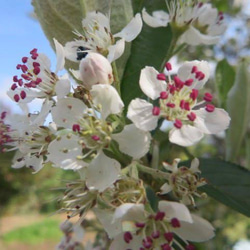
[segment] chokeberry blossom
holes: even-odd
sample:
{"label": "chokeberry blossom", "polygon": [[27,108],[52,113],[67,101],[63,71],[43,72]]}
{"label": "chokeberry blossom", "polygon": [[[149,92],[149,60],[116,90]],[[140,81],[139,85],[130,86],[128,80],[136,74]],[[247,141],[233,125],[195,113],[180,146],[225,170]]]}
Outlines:
{"label": "chokeberry blossom", "polygon": [[186,206],[177,202],[161,201],[159,202],[158,211],[157,213],[146,211],[145,207],[141,204],[124,204],[117,208],[114,214],[113,223],[122,219],[123,228],[123,232],[114,238],[110,248],[112,250],[119,249],[123,250],[128,249],[173,249],[173,244],[179,244],[175,237],[175,234],[186,243],[186,247],[191,245],[186,241],[199,242],[206,241],[214,237],[214,228],[209,222],[195,215],[191,214]]}
{"label": "chokeberry blossom", "polygon": [[168,13],[161,11],[155,11],[150,15],[143,8],[142,14],[144,22],[150,26],[155,28],[158,27],[166,27],[169,23],[179,36],[180,34],[179,43],[186,43],[190,45],[208,44],[206,45],[216,44],[219,40],[221,34],[225,31],[226,27],[223,14],[220,12],[209,3],[201,3],[193,4],[193,1],[180,1],[176,0],[169,3],[167,3]]}
{"label": "chokeberry blossom", "polygon": [[19,78],[16,74],[13,78],[13,83],[10,89],[7,93],[12,100],[19,103],[26,103],[31,102],[34,98],[50,99],[54,96],[61,98],[67,95],[70,91],[71,86],[67,74],[60,77],[57,75],[58,71],[62,70],[64,67],[65,58],[64,60],[64,51],[62,45],[58,41],[54,39],[57,57],[57,64],[55,72],[52,72],[50,69],[51,64],[49,58],[45,54],[39,53],[37,49],[30,50],[31,57],[22,57],[22,64],[17,64],[17,69],[23,71]]}
{"label": "chokeberry blossom", "polygon": [[[169,133],[169,140],[173,143],[183,146],[190,146],[196,143],[206,134],[216,134],[225,130],[229,126],[230,118],[225,110],[218,108],[211,104],[213,96],[209,93],[205,93],[201,102],[197,102],[200,90],[204,85],[208,79],[209,75],[209,67],[207,62],[203,61],[193,61],[185,63],[180,67],[176,76],[171,79],[170,74],[166,75],[157,71],[152,67],[146,67],[141,71],[140,80],[140,86],[145,95],[152,99],[157,101],[157,106],[145,100],[139,98],[132,100],[128,108],[128,118],[133,121],[136,127],[146,131],[152,130],[156,128],[159,119],[163,118],[168,121],[172,122],[173,126]],[[169,73],[171,65],[167,62],[166,67]]]}
{"label": "chokeberry blossom", "polygon": [[[114,121],[108,116],[120,114],[124,105],[117,92],[111,85],[101,84],[94,85],[90,91],[91,100],[89,100],[88,107],[81,100],[71,97],[58,100],[57,104],[52,110],[52,114],[53,120],[58,127],[65,128],[58,134],[58,138],[51,142],[48,148],[48,160],[55,164],[55,166],[65,169],[71,169],[78,170],[87,166],[86,182],[88,187],[93,187],[99,190],[103,190],[113,183],[119,177],[120,166],[119,162],[106,156],[103,152],[104,149],[108,149],[112,144],[113,140],[118,142],[120,150],[135,159],[139,159],[147,153],[149,149],[151,137],[149,133],[141,130],[132,125],[126,125],[122,131],[116,130],[119,123],[119,116],[113,116]],[[135,139],[135,143],[131,144],[131,138]]]}
{"label": "chokeberry blossom", "polygon": [[165,162],[163,164],[164,168],[171,173],[168,180],[161,188],[161,194],[166,194],[172,191],[172,193],[186,205],[195,205],[194,196],[201,197],[206,197],[206,193],[200,193],[197,188],[206,184],[205,178],[199,178],[198,174],[202,171],[199,170],[199,160],[196,158],[192,160],[190,168],[184,166],[178,167],[178,163],[180,162],[180,159],[175,159],[172,165]]}
{"label": "chokeberry blossom", "polygon": [[[110,28],[110,21],[108,17],[100,12],[94,12],[96,11],[87,13],[86,18],[82,22],[84,34],[76,32],[77,40],[66,43],[65,48],[65,55],[67,59],[77,62],[83,58],[87,55],[88,51],[96,52],[101,54],[106,57],[111,63],[117,59],[123,54],[125,47],[125,41],[130,42],[136,38],[140,32],[142,28],[142,22],[140,14],[136,14],[134,18],[118,33],[113,35]],[[122,38],[117,41],[116,42],[115,38]]]}

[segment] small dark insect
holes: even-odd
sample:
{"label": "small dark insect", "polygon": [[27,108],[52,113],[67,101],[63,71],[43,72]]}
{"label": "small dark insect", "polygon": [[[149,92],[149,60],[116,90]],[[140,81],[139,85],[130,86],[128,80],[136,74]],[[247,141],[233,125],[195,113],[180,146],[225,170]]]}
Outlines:
{"label": "small dark insect", "polygon": [[79,61],[87,56],[88,52],[86,52],[86,50],[90,50],[89,49],[82,46],[79,46],[77,49],[77,58],[75,59],[79,60]]}

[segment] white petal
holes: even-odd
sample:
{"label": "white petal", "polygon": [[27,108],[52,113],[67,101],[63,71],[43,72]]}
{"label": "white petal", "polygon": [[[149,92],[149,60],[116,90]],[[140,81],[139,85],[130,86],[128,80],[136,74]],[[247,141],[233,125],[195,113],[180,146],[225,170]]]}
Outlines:
{"label": "white petal", "polygon": [[[210,74],[210,68],[208,62],[204,61],[199,61],[196,60],[192,61],[186,62],[179,68],[178,73],[178,77],[183,81],[185,81],[189,79],[193,79],[194,81],[191,87],[192,88],[198,89],[202,88],[209,78]],[[200,71],[205,75],[204,79],[200,80],[200,81],[195,78],[195,74],[193,73],[192,75],[192,69],[195,65],[196,66],[198,71]]]}
{"label": "white petal", "polygon": [[69,69],[69,70],[72,74],[77,80],[82,81],[80,71],[79,70]]}
{"label": "white petal", "polygon": [[87,108],[85,104],[81,101],[79,99],[73,98],[69,97],[71,98],[59,99],[55,107],[54,106],[51,112],[53,119],[53,121],[58,125],[56,126],[61,126],[65,128],[69,128],[71,129],[73,124],[78,123],[76,122],[80,119]]}
{"label": "white petal", "polygon": [[77,157],[82,156],[82,148],[80,144],[78,143],[79,139],[78,137],[72,134],[70,135],[62,135],[61,134],[60,139],[56,139],[49,144],[48,149],[48,161],[51,161],[54,165],[55,163],[55,167],[59,167],[63,169],[68,169],[77,170],[88,165],[83,161],[78,159]]}
{"label": "white petal", "polygon": [[67,75],[62,76],[64,77],[60,77],[60,78],[56,83],[55,89],[56,93],[56,94],[59,99],[64,97],[70,93],[70,87],[71,89],[70,81]]}
{"label": "white petal", "polygon": [[90,92],[92,96],[94,104],[97,105],[101,105],[102,107],[101,114],[103,119],[105,120],[108,115],[113,114],[119,114],[122,110],[124,106],[124,105],[118,93],[114,87],[110,85],[104,84],[100,84],[98,85],[94,85],[91,90]]}
{"label": "white petal", "polygon": [[172,188],[171,185],[170,185],[167,183],[166,183],[162,186],[161,186],[160,190],[161,188],[161,193],[159,194],[166,194],[170,192],[171,190],[172,192]]}
{"label": "white petal", "polygon": [[74,225],[73,228],[74,235],[76,240],[80,242],[82,241],[85,233],[85,231],[82,226],[78,223]]}
{"label": "white petal", "polygon": [[124,52],[125,46],[125,40],[123,39],[119,39],[121,40],[118,40],[115,44],[108,47],[109,53],[107,57],[108,61],[111,63],[117,59],[121,57],[121,56]]}
{"label": "white petal", "polygon": [[137,98],[137,99],[131,101],[129,105],[128,110],[127,117],[131,120],[132,120],[136,127],[145,131],[150,131],[156,128],[157,126],[158,118],[160,117],[152,115],[153,106],[152,104],[142,99]]}
{"label": "white petal", "polygon": [[147,66],[142,70],[141,71],[139,83],[141,88],[145,95],[146,95],[152,99],[154,100],[158,98],[159,98],[160,94],[162,91],[166,91],[166,82],[161,80],[159,80],[157,79],[157,75],[160,73],[152,67]]}
{"label": "white petal", "polygon": [[142,22],[141,16],[138,12],[133,19],[128,23],[126,27],[123,28],[122,31],[114,35],[114,37],[120,37],[124,39],[125,41],[130,42],[136,38],[139,34],[141,31],[143,23]]}
{"label": "white petal", "polygon": [[194,122],[194,126],[201,130],[203,133],[210,134],[216,134],[221,132],[228,128],[230,122],[230,118],[227,112],[223,109],[215,108],[213,112],[208,112],[203,108],[196,111],[194,111],[197,117]]}
{"label": "white petal", "polygon": [[90,164],[88,168],[86,179],[86,183],[88,187],[89,188],[93,188],[98,190],[101,192],[112,185],[118,178],[120,174],[121,167],[119,162],[115,160],[108,157],[101,151],[96,157]]}
{"label": "white petal", "polygon": [[187,222],[192,223],[193,221],[193,220],[189,211],[187,207],[183,204],[177,202],[161,201],[160,200],[158,207],[160,211],[165,212],[165,216],[170,220],[173,218],[177,218],[179,220],[182,226],[182,222]]}
{"label": "white petal", "polygon": [[32,174],[33,173],[34,174],[40,171],[43,167],[43,156],[40,156],[38,157],[34,155],[33,155],[29,157],[26,157],[26,167],[27,167],[33,170]]}
{"label": "white petal", "polygon": [[196,29],[192,26],[190,26],[190,28],[183,34],[181,38],[183,42],[184,42],[190,45],[196,46],[201,44],[210,45],[216,44],[219,41],[220,37],[221,36],[215,36],[203,34],[198,30]]}
{"label": "white petal", "polygon": [[83,86],[87,89],[90,90],[93,85],[102,84],[111,84],[113,81],[113,77],[112,68],[110,63],[107,58],[98,53],[90,52],[86,57],[81,60],[79,68],[80,74],[80,78],[81,76]]}
{"label": "white petal", "polygon": [[194,158],[191,163],[191,165],[190,170],[194,173],[200,173],[201,172],[199,168],[199,159],[198,158]]}
{"label": "white petal", "polygon": [[152,14],[152,16],[147,13],[145,8],[143,8],[142,13],[143,21],[149,26],[154,28],[159,27],[166,27],[168,25],[169,19],[169,15],[164,11],[154,11]]}
{"label": "white petal", "polygon": [[109,237],[109,238],[113,238],[121,233],[122,233],[122,224],[121,220],[116,220],[114,223],[113,218],[114,214],[113,211],[102,209],[94,208],[93,210],[96,216],[103,226]]}
{"label": "white petal", "polygon": [[[15,95],[19,95],[19,99],[18,103],[28,103],[35,99],[35,98],[39,98],[40,97],[42,98],[47,95],[44,94],[44,92],[41,92],[26,88],[18,88],[14,90],[9,90],[8,89],[7,94],[12,100],[12,101],[16,102],[14,98]],[[26,94],[26,96],[23,100],[20,96],[20,94],[23,90]]]}
{"label": "white petal", "polygon": [[94,23],[92,22],[96,22],[99,25],[106,28],[109,32],[110,30],[110,22],[108,17],[102,13],[97,11],[93,11],[91,12],[87,12],[87,13],[86,17],[82,20],[82,25],[86,27],[90,27],[88,26]]}
{"label": "white petal", "polygon": [[112,135],[112,138],[118,142],[119,146],[119,148],[122,152],[131,156],[135,159],[139,159],[145,155],[148,151],[150,146],[151,138],[150,132],[146,132],[139,129],[133,124],[131,124],[125,126],[122,132],[115,134]]}
{"label": "white petal", "polygon": [[57,64],[55,73],[56,73],[64,68],[65,62],[64,49],[62,45],[54,38],[53,40],[55,45],[57,60]]}
{"label": "white petal", "polygon": [[182,129],[173,128],[169,133],[169,139],[171,143],[177,144],[181,146],[189,146],[193,145],[202,139],[203,135],[203,131],[202,133],[200,130],[193,126],[189,125],[184,125],[180,128]]}
{"label": "white petal", "polygon": [[182,238],[189,241],[200,242],[206,241],[214,237],[215,235],[213,226],[207,221],[202,218],[195,215],[192,215],[192,217],[193,223],[181,222],[181,226],[182,227],[173,229],[175,233],[181,237]]}
{"label": "white petal", "polygon": [[144,215],[144,206],[143,204],[125,203],[116,208],[113,219],[113,221],[116,221],[118,219],[122,219],[122,221],[131,221],[144,222],[146,219]]}

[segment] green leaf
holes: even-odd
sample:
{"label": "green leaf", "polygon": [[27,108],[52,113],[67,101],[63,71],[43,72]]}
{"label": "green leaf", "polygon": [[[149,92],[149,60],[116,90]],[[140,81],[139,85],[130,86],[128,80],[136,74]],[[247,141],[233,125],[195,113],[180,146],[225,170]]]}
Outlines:
{"label": "green leaf", "polygon": [[247,130],[247,127],[249,123],[250,119],[249,112],[250,114],[250,75],[247,69],[248,65],[244,60],[239,65],[237,71],[234,85],[231,89],[228,94],[227,103],[227,109],[230,116],[231,120],[230,126],[227,132],[226,141],[227,145],[226,152],[226,159],[231,161],[235,161]]}
{"label": "green leaf", "polygon": [[156,212],[158,209],[159,198],[156,195],[154,191],[150,186],[146,186],[146,192],[147,198],[149,202],[152,209]]}
{"label": "green leaf", "polygon": [[[249,217],[250,217],[250,172],[244,168],[238,165],[221,160],[217,159],[200,159],[200,164],[201,174],[209,183],[199,189],[203,191],[213,198],[231,208]],[[190,166],[190,163],[187,163],[187,166]]]}
{"label": "green leaf", "polygon": [[[152,28],[144,24],[142,31],[138,37],[132,42],[131,50],[131,54],[127,62],[121,85],[121,95],[126,107],[127,107],[131,100],[137,97],[142,97],[144,96],[139,86],[139,78],[141,69],[147,65],[152,66],[159,70],[162,63],[167,53],[168,48],[172,37],[171,31],[169,26],[166,28]],[[133,2],[134,12],[140,12],[143,6],[144,6],[150,14],[152,10],[166,9],[165,1],[159,0],[152,1],[153,0],[137,0]]]}
{"label": "green leaf", "polygon": [[230,65],[229,64],[226,59],[224,59],[218,63],[216,69],[216,87],[219,99],[220,106],[223,108],[226,108],[226,104],[227,96],[229,91],[233,85],[235,80],[235,72],[234,68]]}

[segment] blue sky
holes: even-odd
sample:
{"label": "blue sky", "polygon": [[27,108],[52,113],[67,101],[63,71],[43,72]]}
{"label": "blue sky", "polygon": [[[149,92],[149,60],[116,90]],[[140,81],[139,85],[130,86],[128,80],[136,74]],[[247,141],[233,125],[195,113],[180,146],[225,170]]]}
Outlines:
{"label": "blue sky", "polygon": [[33,8],[31,4],[31,0],[12,0],[8,1],[2,1],[0,11],[0,56],[1,60],[0,75],[0,82],[1,90],[0,92],[1,102],[5,103],[10,103],[8,97],[4,96],[6,91],[12,83],[12,77],[20,72],[16,71],[16,66],[20,61],[23,56],[29,55],[29,51],[36,47],[41,52],[45,53],[51,58],[55,58],[54,54],[40,26],[40,24],[29,16],[29,13],[32,12]]}

